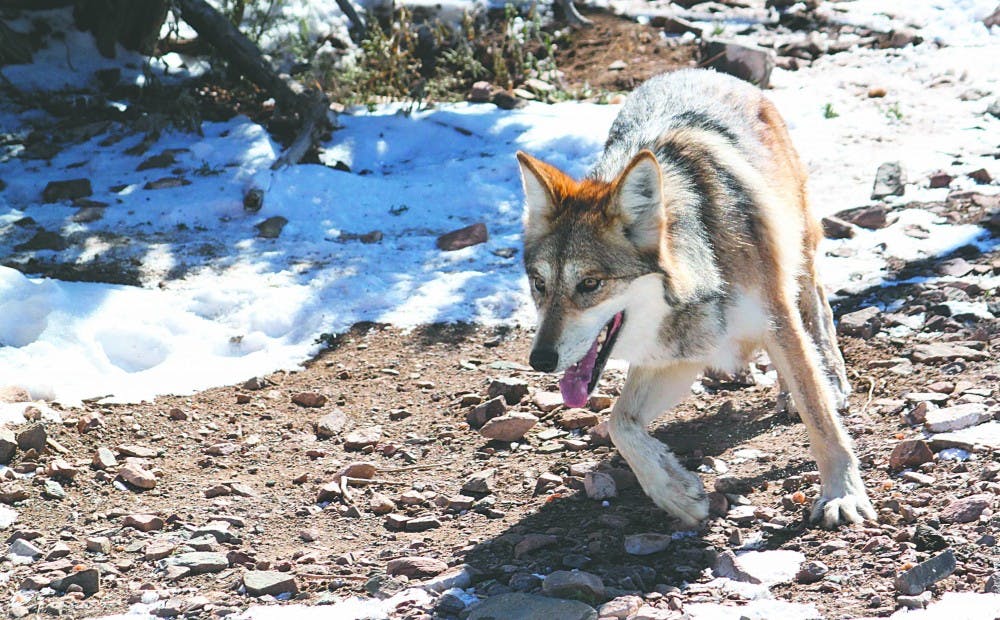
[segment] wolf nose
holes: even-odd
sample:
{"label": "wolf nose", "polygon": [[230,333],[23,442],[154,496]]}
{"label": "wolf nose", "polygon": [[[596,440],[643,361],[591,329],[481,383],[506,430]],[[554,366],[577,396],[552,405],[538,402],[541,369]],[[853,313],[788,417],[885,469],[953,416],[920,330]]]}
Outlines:
{"label": "wolf nose", "polygon": [[558,366],[558,353],[553,350],[542,349],[532,351],[529,358],[529,362],[532,368],[538,371],[545,372],[552,372]]}

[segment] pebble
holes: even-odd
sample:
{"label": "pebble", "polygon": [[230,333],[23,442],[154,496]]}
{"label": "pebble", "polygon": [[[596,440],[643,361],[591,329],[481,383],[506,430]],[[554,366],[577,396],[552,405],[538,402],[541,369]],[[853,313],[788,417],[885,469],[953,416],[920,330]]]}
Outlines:
{"label": "pebble", "polygon": [[291,399],[293,403],[302,407],[313,408],[319,408],[326,404],[328,399],[325,395],[315,392],[301,392],[293,395]]}
{"label": "pebble", "polygon": [[229,567],[229,563],[226,555],[216,552],[202,552],[197,551],[180,554],[166,559],[168,565],[177,568],[187,569],[189,574],[215,573],[219,572]]}
{"label": "pebble", "polygon": [[880,165],[877,170],[872,192],[871,199],[876,200],[894,195],[901,196],[904,194],[905,185],[905,178],[900,162],[887,162]]}
{"label": "pebble", "polygon": [[176,545],[174,543],[167,541],[154,541],[145,546],[143,551],[144,559],[148,561],[156,561],[168,557],[176,549]]}
{"label": "pebble", "polygon": [[349,450],[360,450],[368,446],[376,444],[381,439],[382,427],[378,425],[356,430],[349,433],[345,436],[344,443],[344,447]]}
{"label": "pebble", "polygon": [[502,415],[506,414],[506,400],[502,397],[496,397],[473,407],[466,416],[466,421],[472,428],[477,429],[481,428],[489,420]]}
{"label": "pebble", "polygon": [[924,364],[948,362],[963,358],[967,361],[981,361],[988,358],[987,354],[969,347],[952,343],[931,343],[914,345],[911,355],[913,360]]}
{"label": "pebble", "polygon": [[471,495],[485,495],[493,493],[492,487],[496,471],[496,468],[489,468],[484,470],[477,472],[468,477],[461,487],[462,492]]}
{"label": "pebble", "polygon": [[37,452],[42,452],[46,446],[47,434],[45,427],[41,424],[33,424],[16,434],[16,442],[19,448],[24,451],[33,450]]}
{"label": "pebble", "polygon": [[298,592],[298,587],[294,576],[290,573],[266,570],[245,571],[243,578],[243,584],[248,595],[255,596],[263,596],[267,595],[276,596],[283,593],[289,593],[294,594]]}
{"label": "pebble", "polygon": [[503,396],[507,405],[516,405],[528,394],[529,388],[528,382],[522,379],[507,377],[492,380],[487,391],[487,398],[491,399]]}
{"label": "pebble", "polygon": [[118,471],[119,475],[122,479],[136,487],[147,490],[155,487],[157,481],[155,475],[134,462],[128,462]]}
{"label": "pebble", "polygon": [[530,413],[515,411],[507,414],[495,417],[487,421],[479,430],[480,434],[489,439],[508,442],[518,441],[523,438],[526,432],[535,426],[538,422],[538,418]]}
{"label": "pebble", "polygon": [[865,339],[870,339],[881,329],[882,321],[882,312],[876,307],[870,306],[841,316],[837,328],[839,334]]}
{"label": "pebble", "polygon": [[342,411],[337,409],[320,418],[316,423],[315,431],[318,436],[322,438],[327,438],[335,436],[341,433],[347,421],[347,415]]}
{"label": "pebble", "polygon": [[39,557],[43,554],[43,550],[30,541],[23,538],[17,538],[10,543],[9,550],[10,554],[27,558],[34,559]]}
{"label": "pebble", "polygon": [[95,453],[92,462],[93,466],[100,470],[112,469],[118,466],[118,462],[113,452],[109,449],[105,447],[99,447]]}
{"label": "pebble", "polygon": [[99,536],[94,536],[85,538],[85,546],[88,551],[99,553],[107,554],[111,552],[112,546],[111,540],[107,537]]}
{"label": "pebble", "polygon": [[448,565],[444,562],[438,559],[424,556],[409,556],[391,560],[387,563],[387,567],[386,571],[389,576],[397,576],[402,575],[411,578],[424,578],[436,576],[448,569]]}
{"label": "pebble", "polygon": [[406,521],[404,527],[405,531],[410,532],[420,532],[432,529],[435,529],[441,526],[441,521],[432,516],[423,516],[421,517],[413,518]]}
{"label": "pebble", "polygon": [[602,600],[605,595],[605,587],[601,578],[596,575],[582,571],[564,571],[560,570],[547,575],[542,581],[542,590],[545,595],[560,598],[567,598],[590,601]]}
{"label": "pebble", "polygon": [[989,417],[985,406],[979,403],[968,403],[945,408],[928,411],[926,415],[925,427],[928,431],[936,433],[960,430],[986,421]]}
{"label": "pebble", "polygon": [[598,611],[600,618],[613,618],[617,620],[625,620],[635,614],[643,604],[643,599],[638,596],[632,595],[625,595],[613,599],[601,605]]}
{"label": "pebble", "polygon": [[603,472],[588,472],[584,478],[584,486],[586,494],[590,499],[597,500],[605,500],[617,497],[617,487],[614,479],[610,474]]}
{"label": "pebble", "polygon": [[571,430],[594,427],[601,421],[600,415],[588,410],[575,408],[561,412],[556,420],[556,424],[562,428],[567,430]]}
{"label": "pebble", "polygon": [[155,458],[158,454],[156,450],[142,446],[134,445],[120,445],[116,448],[119,454],[126,457],[147,458]]}
{"label": "pebble", "polygon": [[272,216],[262,221],[255,225],[258,237],[268,239],[278,238],[286,224],[288,223],[288,219],[282,216]]}
{"label": "pebble", "polygon": [[380,493],[374,493],[369,502],[369,508],[371,512],[377,515],[383,515],[389,513],[396,509],[394,502],[388,497]]}
{"label": "pebble", "polygon": [[531,533],[524,536],[514,547],[514,558],[520,558],[536,550],[556,544],[558,540],[557,535],[549,534]]}
{"label": "pebble", "polygon": [[911,609],[921,609],[927,606],[932,599],[932,595],[930,591],[926,591],[916,596],[904,595],[898,595],[895,600],[904,607]]}
{"label": "pebble", "polygon": [[901,441],[895,445],[889,458],[890,469],[897,471],[910,467],[916,467],[924,463],[933,461],[934,455],[929,446],[925,441],[917,439],[910,439]]}
{"label": "pebble", "polygon": [[994,496],[987,494],[978,494],[954,500],[947,505],[939,514],[939,519],[944,523],[964,523],[976,521],[986,508],[988,508],[992,502]]}
{"label": "pebble", "polygon": [[468,247],[484,243],[488,240],[489,237],[486,225],[480,222],[466,227],[443,234],[437,238],[436,244],[439,249],[443,251],[456,251]]}
{"label": "pebble", "polygon": [[631,555],[648,555],[660,552],[668,548],[672,541],[672,537],[666,534],[652,533],[643,533],[624,536],[624,548],[626,552]]}
{"label": "pebble", "polygon": [[543,412],[550,412],[562,405],[563,401],[561,394],[558,392],[536,391],[532,397],[532,402],[537,408]]}
{"label": "pebble", "polygon": [[818,582],[829,572],[829,568],[823,562],[816,560],[811,560],[803,563],[796,574],[795,578],[799,583],[808,584]]}
{"label": "pebble", "polygon": [[906,595],[918,595],[934,583],[948,576],[955,570],[956,564],[954,552],[949,549],[897,575],[894,580],[894,585],[897,591]]}
{"label": "pebble", "polygon": [[79,587],[81,592],[86,596],[90,596],[97,593],[100,589],[100,572],[94,568],[90,568],[73,572],[65,577],[53,581],[51,587],[57,591],[67,591],[74,586]]}
{"label": "pebble", "polygon": [[0,464],[4,465],[9,464],[15,455],[17,448],[16,436],[10,429],[4,428],[0,428]]}

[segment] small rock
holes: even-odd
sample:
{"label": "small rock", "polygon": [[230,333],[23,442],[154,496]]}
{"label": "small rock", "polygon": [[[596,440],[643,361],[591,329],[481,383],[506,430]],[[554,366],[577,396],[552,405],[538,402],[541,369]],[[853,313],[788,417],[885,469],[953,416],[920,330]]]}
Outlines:
{"label": "small rock", "polygon": [[468,98],[471,103],[486,103],[490,101],[494,88],[489,82],[483,81],[477,81],[472,86]]}
{"label": "small rock", "polygon": [[444,562],[435,558],[420,556],[411,556],[390,560],[387,565],[387,574],[391,576],[403,575],[410,578],[416,578],[421,579],[435,576],[448,569],[448,565]]}
{"label": "small rock", "polygon": [[301,392],[293,395],[291,399],[294,404],[304,407],[313,408],[318,408],[323,406],[328,400],[325,395],[315,392]]}
{"label": "small rock", "polygon": [[849,222],[835,216],[822,217],[821,223],[823,227],[824,236],[829,239],[850,239],[854,237],[856,233],[854,226]]}
{"label": "small rock", "polygon": [[881,229],[888,225],[888,209],[883,205],[873,205],[871,206],[862,207],[845,210],[837,213],[838,217],[859,227],[874,230]]}
{"label": "small rock", "polygon": [[501,620],[597,620],[597,611],[583,602],[515,592],[491,596],[471,609],[467,620]]}
{"label": "small rock", "polygon": [[896,576],[894,584],[897,591],[906,595],[918,595],[934,583],[948,576],[955,570],[956,564],[954,553],[950,548],[942,553],[923,562]]}
{"label": "small rock", "polygon": [[112,546],[111,540],[107,537],[101,536],[94,536],[85,538],[85,544],[86,550],[97,553],[108,554],[111,552]]}
{"label": "small rock", "polygon": [[93,412],[87,412],[80,416],[77,423],[77,428],[78,432],[83,433],[89,432],[97,429],[103,426],[103,420],[99,413]]}
{"label": "small rock", "polygon": [[425,516],[421,517],[413,518],[406,521],[404,528],[406,532],[420,532],[440,527],[441,523],[438,519],[432,516]]}
{"label": "small rock", "polygon": [[252,596],[263,596],[268,595],[275,596],[285,593],[295,594],[299,591],[294,575],[284,572],[265,570],[259,571],[245,571],[243,578],[243,583],[247,593]]}
{"label": "small rock", "polygon": [[496,397],[472,408],[466,416],[466,421],[472,428],[477,429],[481,428],[489,420],[505,414],[506,410],[505,399],[502,397]]}
{"label": "small rock", "polygon": [[287,218],[280,216],[272,216],[255,225],[258,237],[272,239],[279,237],[283,229],[288,222]]}
{"label": "small rock", "polygon": [[963,358],[967,361],[983,361],[989,357],[986,353],[959,344],[938,342],[939,343],[919,344],[914,346],[911,356],[913,360],[922,363],[935,363],[948,362]]}
{"label": "small rock", "polygon": [[941,533],[929,526],[921,523],[916,526],[911,542],[915,544],[918,551],[928,552],[929,551],[942,551],[948,547],[947,541]]}
{"label": "small rock", "polygon": [[897,471],[911,467],[916,467],[924,463],[933,461],[934,455],[927,443],[924,440],[913,439],[901,441],[894,447],[889,459],[890,469]]}
{"label": "small rock", "polygon": [[488,240],[488,232],[485,224],[481,223],[477,223],[466,227],[444,234],[437,238],[436,244],[439,249],[443,251],[455,251],[468,247],[484,243]]}
{"label": "small rock", "polygon": [[40,453],[45,449],[47,438],[47,433],[43,424],[33,424],[16,434],[16,442],[19,448],[24,451],[33,450]]}
{"label": "small rock", "polygon": [[90,180],[85,178],[49,182],[43,190],[42,195],[43,202],[50,203],[66,200],[71,200],[91,196],[93,192]]}
{"label": "small rock", "polygon": [[100,573],[97,569],[91,568],[71,573],[65,577],[56,580],[52,582],[51,587],[57,591],[66,591],[75,586],[79,587],[85,596],[90,596],[97,593],[100,589]]}
{"label": "small rock", "polygon": [[344,441],[344,447],[348,450],[360,450],[368,446],[374,445],[380,441],[382,429],[381,426],[374,426],[355,430],[346,435]]}
{"label": "small rock", "polygon": [[66,492],[60,484],[54,480],[45,480],[43,484],[43,496],[50,499],[60,500],[66,497]]}
{"label": "small rock", "polygon": [[46,468],[46,472],[49,476],[68,480],[72,480],[80,470],[63,459],[54,459]]}
{"label": "small rock", "polygon": [[487,396],[490,400],[503,395],[507,405],[517,405],[528,393],[529,387],[527,381],[520,379],[507,377],[493,380],[488,387]]}
{"label": "small rock", "polygon": [[165,523],[163,519],[157,515],[147,514],[133,514],[125,517],[123,523],[123,527],[130,527],[142,532],[149,532],[163,529]]}
{"label": "small rock", "polygon": [[954,500],[947,505],[939,514],[940,521],[944,523],[966,523],[978,520],[979,517],[991,504],[993,496],[988,494],[977,494]]}
{"label": "small rock", "polygon": [[901,196],[904,194],[904,189],[905,180],[900,162],[887,162],[880,165],[877,171],[875,180],[871,196],[871,199],[875,200],[894,195]]}
{"label": "small rock", "polygon": [[524,100],[519,98],[512,93],[504,90],[497,90],[493,95],[491,101],[498,107],[505,110],[519,109],[525,107],[528,103]]}
{"label": "small rock", "polygon": [[345,413],[338,408],[322,417],[316,422],[315,433],[322,438],[329,438],[340,434],[347,422],[347,417]]}
{"label": "small rock", "polygon": [[18,386],[8,385],[0,387],[0,403],[10,404],[26,402],[31,402],[32,400],[30,393],[25,389]]}
{"label": "small rock", "polygon": [[601,420],[600,415],[591,411],[584,409],[569,409],[560,413],[556,421],[557,425],[567,430],[571,430],[592,427],[597,425]]}
{"label": "small rock", "polygon": [[143,489],[151,489],[155,487],[157,481],[155,475],[134,462],[128,462],[119,470],[118,474],[122,479],[136,487]]}
{"label": "small rock", "polygon": [[518,441],[523,438],[524,434],[538,423],[538,418],[530,413],[515,411],[510,413],[490,419],[482,427],[479,431],[481,435],[489,439],[508,442]]}
{"label": "small rock", "polygon": [[643,598],[633,595],[625,595],[613,599],[601,605],[598,611],[601,619],[609,619],[624,620],[633,616],[643,604]]}
{"label": "small rock", "polygon": [[43,550],[28,540],[21,538],[17,538],[11,542],[8,550],[10,554],[27,558],[34,559],[43,555]]}
{"label": "small rock", "polygon": [[928,411],[924,425],[928,431],[936,433],[960,430],[972,426],[976,425],[989,419],[989,415],[984,405],[980,403],[967,403],[950,407]]}
{"label": "small rock", "polygon": [[165,561],[171,566],[188,569],[189,574],[213,573],[222,571],[229,567],[229,562],[225,554],[214,552],[199,552],[197,551],[180,554],[169,558]]}
{"label": "small rock", "polygon": [[190,181],[182,177],[164,177],[145,183],[143,189],[147,190],[171,189],[192,184]]}
{"label": "small rock", "polygon": [[871,306],[843,315],[838,323],[837,330],[839,334],[865,339],[871,339],[881,328],[881,311],[876,307]]}
{"label": "small rock", "polygon": [[10,429],[4,428],[0,428],[0,464],[5,465],[9,464],[13,459],[17,450],[17,443],[15,434]]}
{"label": "small rock", "polygon": [[120,445],[116,448],[120,454],[126,457],[149,458],[157,457],[157,451],[153,449],[142,446],[134,445]]}
{"label": "small rock", "polygon": [[609,64],[607,68],[610,71],[620,71],[625,69],[628,67],[628,63],[622,60],[616,60]]}
{"label": "small rock", "polygon": [[617,496],[617,487],[614,479],[610,474],[603,472],[588,472],[584,478],[584,487],[587,495],[590,499],[597,500],[604,500],[613,498]]}
{"label": "small rock", "polygon": [[596,575],[582,571],[564,571],[560,570],[547,575],[542,582],[542,590],[545,595],[553,597],[592,601],[602,600],[605,595],[605,587],[601,578]]}
{"label": "small rock", "polygon": [[561,394],[557,392],[537,391],[532,397],[532,402],[537,408],[543,412],[549,412],[557,408],[563,404],[563,400]]}
{"label": "small rock", "polygon": [[992,182],[992,178],[988,171],[984,168],[981,168],[968,173],[967,172],[967,176],[974,180],[978,184],[989,184]]}
{"label": "small rock", "polygon": [[475,496],[491,494],[493,492],[492,487],[496,471],[496,468],[489,468],[475,473],[468,477],[461,487],[462,492],[468,494]]}
{"label": "small rock", "polygon": [[558,540],[557,536],[550,534],[545,534],[531,533],[524,536],[514,547],[514,557],[518,559],[536,550],[554,545]]}
{"label": "small rock", "polygon": [[773,50],[753,45],[748,45],[725,40],[703,37],[700,53],[703,62],[707,62],[709,66],[721,72],[729,74],[756,85],[762,88],[768,88],[771,73],[775,65],[775,54]]}
{"label": "small rock", "polygon": [[799,583],[808,584],[818,582],[829,572],[829,568],[821,561],[806,561],[800,566],[799,570],[796,574],[796,579]]}
{"label": "small rock", "polygon": [[611,446],[613,443],[610,436],[609,424],[607,420],[602,420],[600,423],[590,429],[589,433],[592,443],[597,446]]}
{"label": "small rock", "polygon": [[625,552],[631,555],[648,555],[660,552],[668,548],[672,540],[670,535],[655,533],[644,533],[625,536],[624,543]]}
{"label": "small rock", "polygon": [[953,176],[942,171],[933,172],[929,177],[929,188],[944,188],[949,187],[954,178]]}
{"label": "small rock", "polygon": [[153,541],[146,546],[143,551],[145,560],[150,561],[156,561],[170,556],[176,548],[175,544],[169,541]]}
{"label": "small rock", "polygon": [[918,595],[914,596],[904,595],[898,595],[896,598],[897,602],[904,607],[911,609],[921,609],[927,606],[930,602],[932,598],[932,594],[930,591],[926,591]]}

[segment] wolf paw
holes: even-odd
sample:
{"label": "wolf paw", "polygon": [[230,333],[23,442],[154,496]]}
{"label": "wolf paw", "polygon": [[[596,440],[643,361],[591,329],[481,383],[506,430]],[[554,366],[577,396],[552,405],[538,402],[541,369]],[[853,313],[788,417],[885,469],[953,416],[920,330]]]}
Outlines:
{"label": "wolf paw", "polygon": [[811,522],[820,523],[824,528],[833,529],[843,524],[852,523],[859,523],[866,519],[875,520],[877,515],[870,501],[865,492],[861,491],[848,492],[835,496],[829,496],[824,493],[813,505],[811,515]]}
{"label": "wolf paw", "polygon": [[680,521],[680,526],[685,529],[695,529],[709,517],[709,502],[700,479],[693,474],[688,473],[689,477],[685,476],[670,479],[666,484],[650,488],[647,493],[656,505]]}

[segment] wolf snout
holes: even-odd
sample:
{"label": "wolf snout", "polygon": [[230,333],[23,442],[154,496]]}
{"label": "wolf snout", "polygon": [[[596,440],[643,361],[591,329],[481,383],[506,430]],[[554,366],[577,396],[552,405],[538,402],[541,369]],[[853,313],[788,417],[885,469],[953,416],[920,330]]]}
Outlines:
{"label": "wolf snout", "polygon": [[531,352],[529,359],[530,366],[535,370],[543,372],[553,372],[557,367],[559,359],[558,353],[552,349],[536,349]]}

